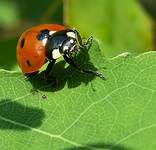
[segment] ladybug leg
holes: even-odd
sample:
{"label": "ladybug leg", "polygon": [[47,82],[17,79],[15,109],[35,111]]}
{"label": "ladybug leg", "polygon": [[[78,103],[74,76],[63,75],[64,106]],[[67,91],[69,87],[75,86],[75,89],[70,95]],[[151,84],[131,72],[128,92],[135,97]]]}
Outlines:
{"label": "ladybug leg", "polygon": [[50,75],[51,72],[54,65],[56,61],[56,59],[54,59],[51,61],[50,62],[47,67],[44,74],[45,79],[49,82],[48,83],[52,81],[54,87],[56,87],[58,84],[58,82],[56,78]]}
{"label": "ladybug leg", "polygon": [[65,55],[63,56],[66,62],[78,70],[82,73],[86,73],[93,74],[96,76],[101,77],[99,78],[105,79],[105,78],[102,74],[102,73],[89,69],[83,69],[78,66],[73,60],[73,59]]}
{"label": "ladybug leg", "polygon": [[56,61],[56,59],[54,59],[51,61],[50,62],[47,67],[44,74],[45,78],[49,78],[50,77],[50,73]]}
{"label": "ladybug leg", "polygon": [[25,79],[28,80],[33,78],[39,71],[35,71],[37,72],[29,73],[23,74],[25,75]]}
{"label": "ladybug leg", "polygon": [[93,40],[93,37],[91,35],[87,40],[85,44],[84,44],[87,49],[89,49],[92,44]]}
{"label": "ladybug leg", "polygon": [[89,49],[92,43],[93,39],[93,37],[92,36],[88,38],[86,42],[84,42],[80,35],[78,31],[74,29],[75,34],[77,35],[77,39],[80,46],[79,47],[83,49],[86,49],[84,48]]}
{"label": "ladybug leg", "polygon": [[83,41],[79,33],[75,28],[74,30],[75,34],[77,35],[77,39],[81,47],[82,46],[84,45],[83,42]]}

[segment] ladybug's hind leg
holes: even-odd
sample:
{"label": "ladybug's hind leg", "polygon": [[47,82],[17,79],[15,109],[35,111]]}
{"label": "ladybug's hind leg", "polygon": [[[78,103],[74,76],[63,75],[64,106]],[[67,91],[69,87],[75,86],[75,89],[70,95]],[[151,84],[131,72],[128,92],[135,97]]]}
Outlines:
{"label": "ladybug's hind leg", "polygon": [[25,79],[28,80],[33,78],[39,71],[35,71],[37,72],[29,73],[25,73],[24,76],[25,74]]}

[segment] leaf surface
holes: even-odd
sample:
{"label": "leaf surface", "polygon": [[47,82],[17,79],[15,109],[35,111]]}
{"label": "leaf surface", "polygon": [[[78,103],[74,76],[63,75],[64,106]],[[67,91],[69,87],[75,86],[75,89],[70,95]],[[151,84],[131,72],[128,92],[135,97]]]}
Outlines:
{"label": "leaf surface", "polygon": [[73,150],[77,148],[80,150],[97,149],[118,150],[148,150],[154,150],[156,146],[156,119],[155,115],[156,111],[156,56],[156,52],[150,52],[142,54],[138,56],[131,56],[131,54],[125,53],[111,59],[104,59],[100,52],[99,46],[95,40],[90,49],[88,54],[79,55],[77,61],[81,64],[81,67],[88,67],[93,69],[97,68],[106,77],[106,81],[91,75],[85,75],[80,73],[70,66],[65,65],[64,61],[61,61],[56,64],[54,70],[54,74],[58,80],[57,86],[52,82],[48,82],[43,79],[43,72],[29,81],[26,81],[23,75],[19,72],[12,72],[0,69],[0,149],[7,150],[25,150],[29,149],[38,150],[48,149],[57,150]]}

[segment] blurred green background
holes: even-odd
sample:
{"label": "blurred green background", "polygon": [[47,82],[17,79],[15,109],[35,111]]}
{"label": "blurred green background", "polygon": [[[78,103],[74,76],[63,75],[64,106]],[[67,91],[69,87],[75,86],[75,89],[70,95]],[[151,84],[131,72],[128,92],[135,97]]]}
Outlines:
{"label": "blurred green background", "polygon": [[26,29],[34,25],[45,23],[55,23],[64,24],[70,27],[75,27],[80,32],[82,36],[86,37],[92,36],[99,41],[103,56],[112,57],[126,51],[132,52],[136,54],[151,50],[155,50],[156,32],[155,22],[156,16],[155,9],[156,11],[156,4],[155,0],[88,0],[34,0],[0,0],[0,53],[1,51],[0,60],[0,68],[11,70],[18,70],[16,59],[16,47],[17,41],[21,33]]}

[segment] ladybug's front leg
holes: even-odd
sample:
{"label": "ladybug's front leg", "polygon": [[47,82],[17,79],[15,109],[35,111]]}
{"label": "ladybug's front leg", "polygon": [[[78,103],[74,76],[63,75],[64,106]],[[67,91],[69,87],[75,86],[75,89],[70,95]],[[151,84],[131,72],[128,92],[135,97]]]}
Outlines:
{"label": "ladybug's front leg", "polygon": [[83,40],[80,35],[78,31],[74,29],[75,34],[76,34],[79,45],[79,47],[82,49],[86,49],[84,48],[89,49],[90,45],[91,46],[93,39],[93,37],[92,36],[87,39],[87,41],[83,41]]}
{"label": "ladybug's front leg", "polygon": [[73,60],[73,59],[65,55],[63,56],[66,62],[78,70],[82,73],[86,73],[93,74],[96,76],[101,77],[99,78],[105,79],[105,78],[102,74],[102,73],[89,69],[83,69],[78,66]]}

